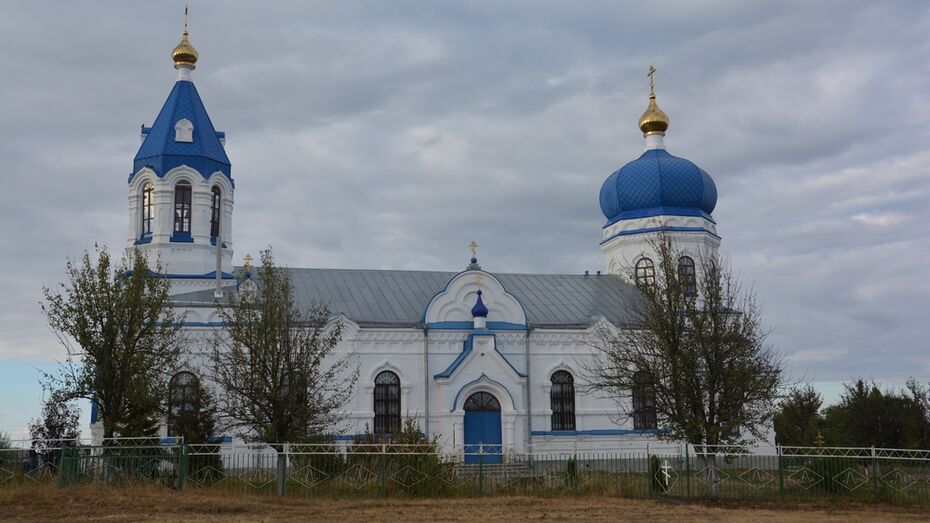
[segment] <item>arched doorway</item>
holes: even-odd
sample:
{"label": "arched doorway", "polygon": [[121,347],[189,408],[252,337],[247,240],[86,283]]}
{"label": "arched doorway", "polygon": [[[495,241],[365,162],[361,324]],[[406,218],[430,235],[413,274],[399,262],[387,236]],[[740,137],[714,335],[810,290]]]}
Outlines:
{"label": "arched doorway", "polygon": [[478,463],[482,461],[486,463],[502,463],[501,407],[498,400],[491,394],[487,392],[477,392],[468,397],[464,405],[465,414],[464,419],[464,441],[465,463]]}

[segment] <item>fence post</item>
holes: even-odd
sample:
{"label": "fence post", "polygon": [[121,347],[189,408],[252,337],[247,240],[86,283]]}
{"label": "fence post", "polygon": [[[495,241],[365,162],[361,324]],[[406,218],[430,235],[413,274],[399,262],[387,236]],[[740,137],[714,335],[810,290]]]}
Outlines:
{"label": "fence post", "polygon": [[577,451],[577,440],[575,446],[576,448],[573,457],[574,462],[572,478],[573,480],[573,489],[575,494],[578,494],[579,490],[579,476],[580,470]]}
{"label": "fence post", "polygon": [[689,444],[686,440],[683,444],[684,450],[685,471],[686,477],[686,496],[689,497],[691,496],[691,491],[692,487],[691,482],[692,481],[690,465],[689,454]]}
{"label": "fence post", "polygon": [[873,491],[873,495],[876,500],[880,499],[879,498],[878,481],[878,477],[880,473],[879,469],[877,455],[873,444],[871,447],[872,483]]}
{"label": "fence post", "polygon": [[178,475],[175,488],[180,491],[184,488],[186,482],[186,478],[188,467],[188,453],[187,446],[183,441],[177,450],[178,454]]}
{"label": "fence post", "polygon": [[276,469],[277,483],[277,496],[284,496],[286,487],[286,476],[288,445],[283,444],[281,449],[277,453],[277,465]]}
{"label": "fence post", "polygon": [[479,442],[479,495],[483,494],[484,488],[484,456],[483,443]]}
{"label": "fence post", "polygon": [[653,496],[653,484],[652,457],[649,448],[649,444],[647,441],[646,448],[646,457],[645,461],[646,467],[647,490],[649,498]]}
{"label": "fence post", "polygon": [[780,497],[784,498],[785,494],[784,485],[784,472],[782,456],[782,449],[781,445],[776,445],[776,456],[778,469],[779,479],[779,491]]}
{"label": "fence post", "polygon": [[380,479],[379,496],[381,497],[385,497],[386,491],[386,455],[387,457],[386,448],[386,443],[382,443],[381,450],[379,475]]}
{"label": "fence post", "polygon": [[57,481],[57,487],[60,489],[69,483],[68,477],[71,472],[71,467],[74,461],[71,456],[73,448],[71,447],[63,447],[61,454],[61,459],[59,465],[59,469]]}

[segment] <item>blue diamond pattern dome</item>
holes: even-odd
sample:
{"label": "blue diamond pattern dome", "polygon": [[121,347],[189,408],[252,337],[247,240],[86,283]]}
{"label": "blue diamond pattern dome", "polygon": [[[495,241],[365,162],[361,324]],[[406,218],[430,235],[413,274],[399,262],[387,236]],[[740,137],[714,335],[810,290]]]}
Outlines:
{"label": "blue diamond pattern dome", "polygon": [[609,176],[600,190],[600,207],[609,222],[625,219],[660,215],[664,214],[709,216],[715,208],[717,197],[716,187],[711,177],[691,161],[671,155],[663,149],[653,149],[647,151]]}

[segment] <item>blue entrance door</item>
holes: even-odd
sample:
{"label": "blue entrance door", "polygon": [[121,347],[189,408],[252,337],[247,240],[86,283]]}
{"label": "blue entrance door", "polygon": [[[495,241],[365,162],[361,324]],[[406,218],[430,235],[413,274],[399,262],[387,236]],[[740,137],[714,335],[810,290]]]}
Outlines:
{"label": "blue entrance door", "polygon": [[498,400],[492,395],[486,392],[477,392],[467,399],[464,406],[465,413],[464,422],[464,441],[465,463],[502,463],[501,409]]}

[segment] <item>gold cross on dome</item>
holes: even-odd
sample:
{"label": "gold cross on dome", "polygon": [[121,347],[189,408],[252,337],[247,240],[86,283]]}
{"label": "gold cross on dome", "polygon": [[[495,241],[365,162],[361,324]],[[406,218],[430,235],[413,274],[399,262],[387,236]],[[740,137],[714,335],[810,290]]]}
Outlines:
{"label": "gold cross on dome", "polygon": [[654,92],[654,75],[656,71],[656,69],[651,65],[650,64],[647,74],[648,78],[649,76],[650,86],[650,93],[653,94]]}
{"label": "gold cross on dome", "polygon": [[474,240],[473,239],[469,245],[473,258],[477,255],[478,247],[478,243]]}
{"label": "gold cross on dome", "polygon": [[252,257],[251,255],[247,253],[244,257],[243,259],[244,263],[245,268],[251,267]]}

